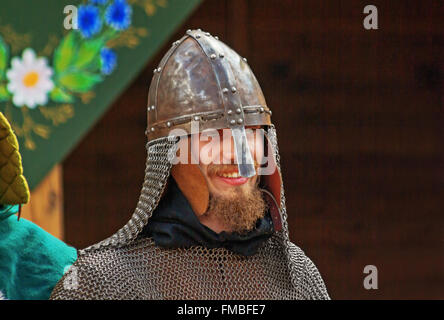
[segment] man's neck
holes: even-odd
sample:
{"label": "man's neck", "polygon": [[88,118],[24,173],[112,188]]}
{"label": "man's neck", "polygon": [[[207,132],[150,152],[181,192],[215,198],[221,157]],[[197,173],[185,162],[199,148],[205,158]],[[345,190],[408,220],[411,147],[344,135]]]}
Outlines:
{"label": "man's neck", "polygon": [[205,225],[207,227],[213,231],[217,233],[220,233],[224,231],[227,232],[231,232],[231,230],[217,219],[214,216],[211,212],[208,212],[202,215],[198,216],[197,216],[201,224]]}

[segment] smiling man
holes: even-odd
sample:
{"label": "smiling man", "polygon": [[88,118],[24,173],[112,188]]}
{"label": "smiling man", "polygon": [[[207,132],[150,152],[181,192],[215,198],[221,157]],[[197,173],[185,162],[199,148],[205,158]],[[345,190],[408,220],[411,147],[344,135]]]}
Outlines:
{"label": "smiling man", "polygon": [[[217,233],[228,232],[246,233],[254,228],[258,219],[263,218],[265,214],[266,204],[259,189],[259,183],[260,179],[257,170],[259,166],[263,161],[264,132],[260,126],[248,126],[246,132],[246,139],[252,158],[255,174],[250,177],[240,175],[237,163],[231,129],[222,129],[211,131],[207,129],[204,134],[197,134],[193,143],[188,143],[186,132],[183,136],[185,140],[178,143],[179,149],[187,154],[189,148],[191,152],[190,157],[186,158],[185,164],[177,164],[172,169],[172,174],[175,180],[186,195],[193,208],[194,212],[201,223]],[[203,186],[209,189],[199,192],[191,192],[187,190],[193,190],[193,186]],[[189,163],[193,159],[196,164]]]}
{"label": "smiling man", "polygon": [[280,172],[276,133],[271,121],[271,114],[259,85],[246,61],[217,38],[200,30],[189,30],[183,38],[175,42],[154,71],[148,97],[148,148],[145,179],[137,207],[129,222],[116,233],[106,240],[80,251],[77,261],[58,283],[52,294],[52,299],[330,299],[323,281],[313,262],[289,240],[285,200]]}

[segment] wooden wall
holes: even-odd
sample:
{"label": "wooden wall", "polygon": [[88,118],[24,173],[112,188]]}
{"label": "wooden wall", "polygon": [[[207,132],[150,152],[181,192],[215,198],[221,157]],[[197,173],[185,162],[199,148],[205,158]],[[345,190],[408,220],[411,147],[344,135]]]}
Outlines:
{"label": "wooden wall", "polygon": [[[207,0],[197,9],[186,23],[168,42],[107,113],[64,162],[65,233],[67,242],[79,248],[87,246],[112,234],[128,220],[136,204],[143,179],[145,156],[146,97],[153,70],[173,41],[179,39],[188,28],[201,28],[216,35],[248,59],[273,110],[273,120],[278,130],[292,239],[318,265],[333,299],[377,299],[444,298],[444,239],[443,202],[444,198],[443,95],[443,50],[444,10],[442,1],[371,1],[379,9],[379,30],[368,31],[363,28],[363,8],[369,1],[257,0]],[[367,291],[362,286],[364,265],[374,264],[379,270],[379,289]]]}

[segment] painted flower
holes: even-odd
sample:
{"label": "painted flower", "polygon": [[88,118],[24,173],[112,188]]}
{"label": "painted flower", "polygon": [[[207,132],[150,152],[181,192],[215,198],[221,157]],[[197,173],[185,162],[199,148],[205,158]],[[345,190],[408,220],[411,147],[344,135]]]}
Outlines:
{"label": "painted flower", "polygon": [[106,10],[105,15],[105,19],[106,23],[112,27],[117,30],[123,30],[128,28],[131,23],[131,19],[132,11],[131,6],[127,5],[126,0],[115,0]]}
{"label": "painted flower", "polygon": [[105,47],[103,48],[102,48],[100,53],[101,57],[101,72],[106,75],[108,75],[112,73],[116,66],[117,62],[117,56],[115,52],[111,49]]}
{"label": "painted flower", "polygon": [[80,5],[78,11],[78,25],[80,32],[84,38],[89,38],[96,34],[100,31],[102,26],[102,22],[100,18],[100,12],[98,8],[92,5]]}
{"label": "painted flower", "polygon": [[39,105],[45,105],[48,100],[48,93],[53,89],[54,85],[51,79],[53,71],[47,64],[46,58],[42,57],[37,58],[33,49],[27,48],[22,52],[22,59],[15,57],[11,60],[11,68],[7,72],[8,84],[7,88],[13,95],[13,101],[14,105],[21,107],[25,105],[30,108],[34,108]]}

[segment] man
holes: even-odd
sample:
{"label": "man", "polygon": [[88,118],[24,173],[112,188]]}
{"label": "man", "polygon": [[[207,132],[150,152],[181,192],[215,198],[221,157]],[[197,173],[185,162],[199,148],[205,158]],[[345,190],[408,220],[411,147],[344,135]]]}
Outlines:
{"label": "man", "polygon": [[55,299],[329,299],[328,294],[319,272],[309,258],[289,240],[285,202],[280,173],[276,133],[271,121],[271,114],[258,83],[246,61],[217,38],[200,30],[189,30],[183,38],[175,42],[154,71],[148,98],[148,148],[145,178],[138,204],[130,221],[116,233],[106,240],[80,251],[77,261],[56,286],[51,297]]}

